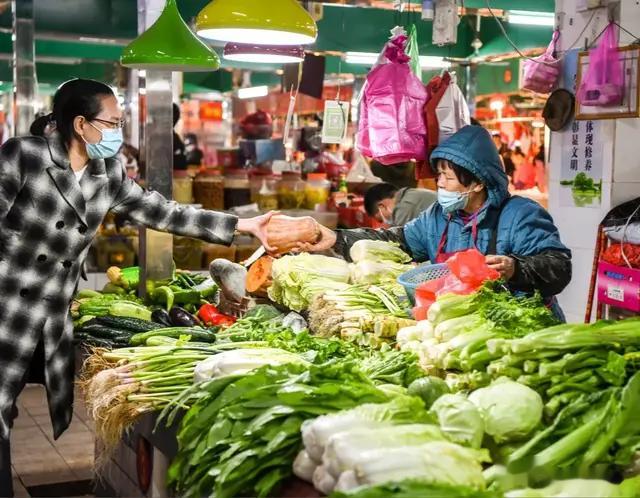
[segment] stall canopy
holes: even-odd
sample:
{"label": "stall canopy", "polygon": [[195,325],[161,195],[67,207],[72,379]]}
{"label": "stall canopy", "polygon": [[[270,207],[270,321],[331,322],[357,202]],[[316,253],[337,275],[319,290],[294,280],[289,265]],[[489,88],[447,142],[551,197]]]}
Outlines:
{"label": "stall canopy", "polygon": [[[117,73],[115,66],[125,45],[137,35],[137,21],[136,2],[132,0],[49,0],[35,3],[36,49],[39,82],[55,85],[73,76],[82,76],[114,81]],[[432,22],[421,21],[419,12],[409,11],[401,14],[391,8],[393,1],[370,0],[369,5],[356,5],[354,0],[325,2],[322,17],[318,22],[319,36],[311,50],[328,53],[327,73],[366,73],[368,67],[343,63],[339,54],[349,51],[360,52],[378,52],[389,35],[389,30],[396,24],[417,24],[421,55],[463,58],[473,55],[472,41],[475,37],[475,15],[463,16],[458,29],[458,44],[452,47],[438,47],[431,45]],[[11,81],[9,62],[12,50],[11,31],[11,14],[9,2],[0,3],[0,81]],[[550,27],[516,25],[505,23],[508,32],[520,48],[527,49],[547,46],[551,33]],[[512,48],[499,30],[495,20],[489,17],[483,17],[479,36],[483,44],[478,55],[483,56],[512,52]],[[230,90],[232,77],[228,76],[186,75],[185,83],[222,91]],[[536,12],[554,12],[554,0],[518,0],[517,10]],[[189,23],[209,0],[177,0],[183,18]],[[233,63],[223,60],[223,69],[240,68],[274,74],[279,67]],[[506,0],[490,0],[491,7],[497,11],[512,9],[514,1]],[[465,0],[464,5],[468,9],[486,9],[486,0]],[[412,8],[418,8],[419,1],[411,0]],[[263,80],[269,81],[269,77],[264,75]]]}

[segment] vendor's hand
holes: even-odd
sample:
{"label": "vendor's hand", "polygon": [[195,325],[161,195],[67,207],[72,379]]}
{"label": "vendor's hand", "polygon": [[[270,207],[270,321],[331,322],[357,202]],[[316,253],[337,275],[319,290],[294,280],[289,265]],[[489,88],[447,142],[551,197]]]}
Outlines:
{"label": "vendor's hand", "polygon": [[273,252],[277,249],[268,245],[267,226],[272,216],[280,213],[273,211],[266,214],[252,218],[246,219],[238,219],[237,230],[240,232],[247,233],[252,235],[259,239],[262,244],[268,252]]}
{"label": "vendor's hand", "polygon": [[320,237],[318,241],[314,244],[308,243],[299,243],[297,252],[323,252],[328,250],[332,248],[336,244],[337,238],[336,233],[320,224],[319,225],[320,233]]}
{"label": "vendor's hand", "polygon": [[515,273],[515,259],[508,256],[492,255],[487,255],[485,259],[486,264],[492,269],[498,271],[503,279],[508,282],[514,275]]}

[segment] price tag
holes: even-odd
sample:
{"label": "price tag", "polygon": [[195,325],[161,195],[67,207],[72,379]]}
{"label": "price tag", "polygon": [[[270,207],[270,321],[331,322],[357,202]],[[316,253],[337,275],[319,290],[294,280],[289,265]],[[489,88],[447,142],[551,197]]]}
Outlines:
{"label": "price tag", "polygon": [[349,102],[332,100],[330,101],[325,101],[324,115],[322,133],[322,143],[329,144],[339,144],[343,142],[346,137],[349,112]]}
{"label": "price tag", "polygon": [[609,285],[607,288],[607,297],[612,300],[614,300],[620,302],[624,302],[625,300],[625,296],[624,289],[621,287]]}

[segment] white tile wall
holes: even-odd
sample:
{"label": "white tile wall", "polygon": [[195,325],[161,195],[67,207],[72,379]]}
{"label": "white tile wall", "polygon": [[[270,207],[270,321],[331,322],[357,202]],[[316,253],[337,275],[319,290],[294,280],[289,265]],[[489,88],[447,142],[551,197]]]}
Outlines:
{"label": "white tile wall", "polygon": [[[598,225],[612,207],[640,196],[640,119],[600,120],[604,145],[603,164],[603,194],[601,208],[595,209],[566,207],[561,205],[559,184],[561,168],[562,133],[553,133],[551,139],[549,209],[559,229],[563,242],[573,251],[573,280],[559,298],[569,321],[583,321],[585,312]],[[574,42],[592,13],[576,13],[576,0],[556,0],[556,13],[562,21],[560,42],[563,48]],[[640,0],[620,0],[620,23],[632,32],[634,27],[640,25]],[[599,9],[592,24],[585,34],[591,41],[601,32],[607,21],[607,9]],[[624,32],[621,36],[622,45],[632,41]]]}

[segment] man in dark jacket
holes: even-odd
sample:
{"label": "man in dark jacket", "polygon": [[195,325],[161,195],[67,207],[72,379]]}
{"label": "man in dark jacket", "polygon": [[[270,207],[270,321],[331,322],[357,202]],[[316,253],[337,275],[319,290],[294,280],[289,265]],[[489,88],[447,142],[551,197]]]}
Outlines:
{"label": "man in dark jacket", "polygon": [[387,183],[381,183],[371,187],[365,194],[364,203],[366,212],[372,217],[390,226],[401,226],[418,217],[421,213],[429,208],[433,203],[437,201],[437,193],[426,189],[398,188],[391,184]]}

